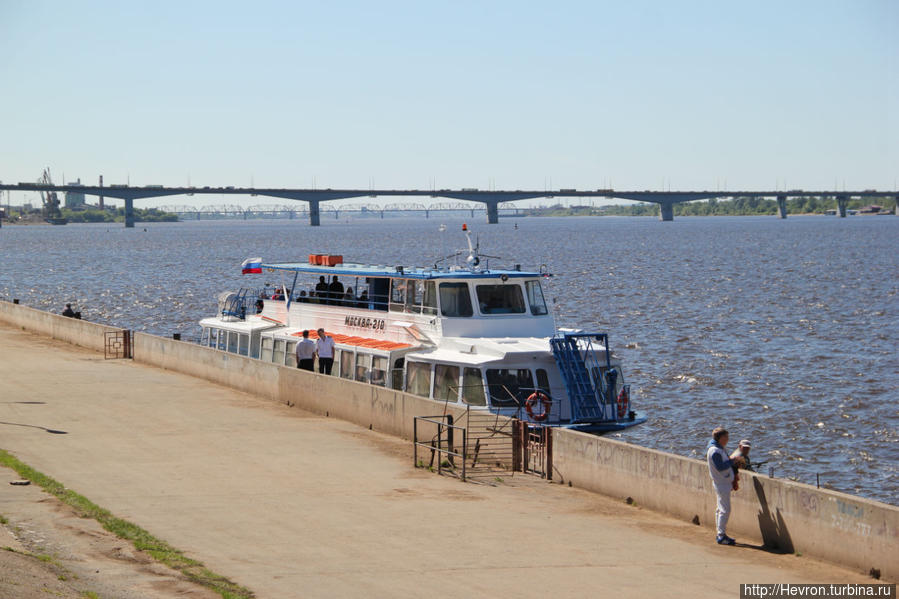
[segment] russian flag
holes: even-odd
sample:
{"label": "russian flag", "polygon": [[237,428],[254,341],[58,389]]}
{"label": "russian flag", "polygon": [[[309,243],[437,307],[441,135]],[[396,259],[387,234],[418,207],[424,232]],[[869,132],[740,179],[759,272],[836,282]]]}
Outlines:
{"label": "russian flag", "polygon": [[262,258],[249,258],[242,263],[242,274],[262,274]]}

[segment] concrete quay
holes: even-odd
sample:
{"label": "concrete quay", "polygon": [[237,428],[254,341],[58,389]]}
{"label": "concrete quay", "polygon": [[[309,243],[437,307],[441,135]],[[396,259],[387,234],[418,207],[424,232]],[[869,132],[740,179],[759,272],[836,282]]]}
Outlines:
{"label": "concrete quay", "polygon": [[[804,557],[769,553],[754,545],[732,548],[716,546],[706,529],[579,489],[545,483],[533,477],[515,476],[493,486],[468,484],[412,468],[410,443],[333,418],[325,418],[199,379],[124,360],[107,360],[93,351],[0,325],[0,341],[5,369],[0,382],[2,422],[31,426],[2,425],[2,446],[29,464],[170,543],[264,597],[330,597],[360,594],[375,597],[420,594],[486,597],[588,596],[606,588],[625,598],[658,595],[690,597],[737,593],[741,582],[865,582],[867,576]],[[66,431],[65,435],[49,434],[34,426]]]}

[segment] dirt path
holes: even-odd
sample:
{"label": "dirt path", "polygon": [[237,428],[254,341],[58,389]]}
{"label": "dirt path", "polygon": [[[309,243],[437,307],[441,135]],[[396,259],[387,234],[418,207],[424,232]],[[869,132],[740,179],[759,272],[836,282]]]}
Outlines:
{"label": "dirt path", "polygon": [[0,382],[0,420],[65,431],[65,435],[22,426],[0,426],[0,445],[34,467],[68,485],[119,516],[136,523],[265,598],[418,595],[481,597],[585,597],[606,589],[620,597],[737,595],[739,582],[864,582],[864,576],[800,557],[775,555],[750,547],[727,548],[715,545],[706,530],[584,491],[517,475],[497,486],[467,484],[412,468],[409,443],[332,419],[321,418],[184,376],[123,361],[105,361],[95,354],[1,327],[0,346],[7,368]]}

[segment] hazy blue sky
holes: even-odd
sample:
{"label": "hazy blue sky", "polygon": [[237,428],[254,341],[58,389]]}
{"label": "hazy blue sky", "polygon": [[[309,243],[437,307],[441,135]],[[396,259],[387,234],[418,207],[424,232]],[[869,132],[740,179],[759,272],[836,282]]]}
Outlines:
{"label": "hazy blue sky", "polygon": [[298,2],[51,2],[0,0],[0,181],[35,180],[46,165],[58,176],[92,182],[102,173],[106,183],[171,184],[236,185],[301,186],[338,187],[463,187],[530,188],[558,187],[673,188],[825,188],[893,188],[899,173],[899,3],[895,0],[736,2]]}

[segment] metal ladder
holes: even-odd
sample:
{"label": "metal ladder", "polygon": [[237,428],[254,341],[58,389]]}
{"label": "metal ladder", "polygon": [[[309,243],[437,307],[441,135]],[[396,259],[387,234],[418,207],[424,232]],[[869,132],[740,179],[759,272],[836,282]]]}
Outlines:
{"label": "metal ladder", "polygon": [[606,400],[602,381],[595,381],[590,373],[590,369],[601,365],[593,345],[593,340],[602,342],[605,347],[605,364],[607,371],[611,368],[607,334],[601,333],[565,333],[550,339],[552,352],[563,378],[572,408],[572,422],[606,420],[605,411]]}

